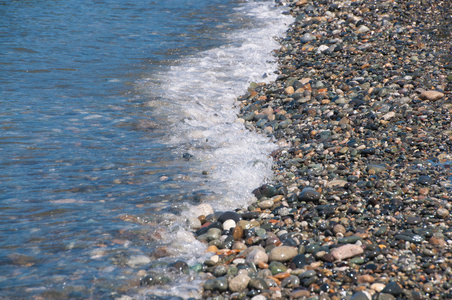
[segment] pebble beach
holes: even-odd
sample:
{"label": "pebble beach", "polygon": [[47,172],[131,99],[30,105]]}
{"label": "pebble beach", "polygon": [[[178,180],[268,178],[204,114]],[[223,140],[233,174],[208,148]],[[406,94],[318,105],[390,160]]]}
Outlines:
{"label": "pebble beach", "polygon": [[[207,204],[199,204],[195,218],[190,221],[196,239],[205,243],[208,258],[196,269],[205,280],[202,293],[202,299],[289,299],[330,300],[452,299],[452,88],[452,8],[450,2],[421,0],[411,1],[360,1],[300,0],[283,3],[295,21],[280,42],[281,48],[275,51],[279,66],[277,80],[269,84],[252,83],[245,94],[236,100],[241,109],[238,119],[248,129],[269,137],[279,146],[271,155],[274,161],[274,179],[252,191],[257,201],[245,209],[216,212]],[[148,275],[141,280],[143,285],[153,285],[160,280],[154,275]],[[189,267],[185,263],[177,262],[172,267],[182,272]]]}

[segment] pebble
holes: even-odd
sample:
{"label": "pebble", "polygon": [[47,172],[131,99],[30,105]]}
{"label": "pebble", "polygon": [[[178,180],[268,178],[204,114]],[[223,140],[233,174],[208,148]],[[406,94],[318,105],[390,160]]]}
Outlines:
{"label": "pebble", "polygon": [[331,253],[336,260],[341,260],[355,256],[363,253],[364,252],[362,247],[357,245],[351,244],[348,244],[341,246],[332,250]]}
{"label": "pebble", "polygon": [[443,219],[447,219],[448,218],[450,214],[449,210],[448,210],[444,208],[438,208],[436,212],[436,214],[439,218]]}
{"label": "pebble", "polygon": [[353,294],[350,300],[372,300],[372,299],[371,295],[367,292],[363,291],[359,291],[359,292]]}
{"label": "pebble", "polygon": [[236,227],[236,222],[234,220],[230,219],[226,220],[223,224],[223,230],[230,230]]}
{"label": "pebble", "polygon": [[221,277],[212,279],[206,281],[203,286],[204,290],[209,290],[223,292],[228,290],[228,282],[227,277]]}
{"label": "pebble", "polygon": [[283,263],[275,261],[272,261],[269,265],[268,267],[272,274],[274,275],[276,274],[285,272],[287,269],[287,268]]}
{"label": "pebble", "polygon": [[403,289],[399,283],[392,281],[385,286],[383,290],[381,290],[381,293],[385,293],[390,294],[396,296],[400,295],[403,293]]}
{"label": "pebble", "polygon": [[230,280],[229,283],[229,290],[233,292],[240,292],[246,289],[250,280],[250,278],[248,275],[244,274],[240,274]]}
{"label": "pebble", "polygon": [[371,284],[370,288],[375,291],[377,292],[381,292],[385,287],[385,284],[381,283],[374,283],[372,284]]}
{"label": "pebble", "polygon": [[321,194],[314,189],[312,188],[306,187],[308,188],[304,188],[300,194],[298,196],[299,201],[306,201],[304,202],[313,201],[317,201],[320,199],[321,195]]}
{"label": "pebble", "polygon": [[419,97],[423,100],[435,101],[443,98],[444,96],[444,94],[440,92],[432,90],[428,90],[430,91],[425,91],[421,93]]}
{"label": "pebble", "polygon": [[268,254],[263,251],[256,249],[252,251],[246,256],[246,262],[251,263],[258,264],[263,263],[267,263],[269,259]]}
{"label": "pebble", "polygon": [[267,209],[271,208],[274,204],[274,201],[272,199],[269,199],[261,201],[258,203],[258,206],[262,209]]}
{"label": "pebble", "polygon": [[296,247],[288,246],[280,246],[272,249],[268,257],[270,262],[271,261],[284,262],[289,261],[295,257],[298,253],[298,249]]}
{"label": "pebble", "polygon": [[293,299],[302,299],[303,297],[306,298],[311,296],[311,292],[307,290],[296,290],[298,291],[294,291],[290,294],[290,298]]}

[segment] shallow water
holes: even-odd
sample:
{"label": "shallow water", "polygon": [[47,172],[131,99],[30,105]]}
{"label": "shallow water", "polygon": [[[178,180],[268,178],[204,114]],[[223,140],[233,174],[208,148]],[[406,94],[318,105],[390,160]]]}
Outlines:
{"label": "shallow water", "polygon": [[135,264],[134,258],[151,257],[153,261],[166,260],[149,255],[159,247],[166,246],[171,260],[187,257],[191,263],[195,263],[203,249],[187,231],[180,214],[198,202],[210,202],[217,210],[247,205],[252,200],[250,191],[272,176],[268,154],[274,148],[270,140],[247,131],[234,119],[237,112],[234,101],[252,81],[268,81],[274,78],[271,51],[278,47],[273,37],[282,34],[291,20],[267,2],[181,1],[156,2],[107,0],[84,3],[69,0],[64,2],[46,1],[0,1],[0,192],[0,296],[28,297],[35,295],[58,298],[110,297],[138,292],[185,296],[197,292],[196,283],[190,283],[191,278],[184,279],[163,291],[133,291],[141,275],[139,270],[149,268],[149,262]]}

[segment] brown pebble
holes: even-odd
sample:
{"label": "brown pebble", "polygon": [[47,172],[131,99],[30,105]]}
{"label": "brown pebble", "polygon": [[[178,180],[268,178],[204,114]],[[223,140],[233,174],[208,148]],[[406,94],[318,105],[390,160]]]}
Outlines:
{"label": "brown pebble", "polygon": [[198,218],[199,222],[200,221],[202,225],[206,222],[206,216],[205,215],[202,215],[198,216]]}
{"label": "brown pebble", "polygon": [[424,100],[435,101],[440,99],[444,97],[444,94],[440,92],[431,90],[429,91],[425,91],[420,94],[420,99]]}
{"label": "brown pebble", "polygon": [[420,189],[419,190],[419,194],[422,195],[427,195],[429,192],[429,188],[422,188]]}
{"label": "brown pebble", "polygon": [[376,279],[372,276],[367,274],[359,276],[358,277],[358,282],[361,283],[373,283],[375,280]]}
{"label": "brown pebble", "polygon": [[340,233],[345,234],[346,231],[344,225],[340,224],[336,224],[335,226],[334,224],[333,231],[336,234]]}
{"label": "brown pebble", "polygon": [[215,253],[219,250],[218,249],[216,246],[212,245],[207,248],[207,252],[210,252]]}
{"label": "brown pebble", "polygon": [[236,226],[233,231],[233,234],[232,234],[235,240],[239,240],[243,238],[243,236],[244,232],[242,227],[238,226]]}
{"label": "brown pebble", "polygon": [[447,246],[447,242],[444,239],[440,238],[432,237],[429,240],[429,242],[430,244],[438,246],[443,247]]}
{"label": "brown pebble", "polygon": [[429,293],[433,292],[433,286],[430,284],[424,284],[423,288],[424,292]]}
{"label": "brown pebble", "polygon": [[340,260],[356,256],[357,255],[361,254],[364,252],[362,248],[360,246],[352,244],[347,244],[340,247],[333,249],[331,252],[335,259]]}
{"label": "brown pebble", "polygon": [[290,295],[290,297],[296,299],[298,298],[309,297],[311,296],[311,292],[307,290],[299,290],[292,292]]}
{"label": "brown pebble", "polygon": [[360,292],[361,290],[361,292],[366,290],[366,287],[362,285],[359,285],[361,286],[357,286],[354,290],[356,291],[354,292]]}
{"label": "brown pebble", "polygon": [[258,265],[259,268],[262,269],[268,269],[268,264],[267,263],[259,262]]}

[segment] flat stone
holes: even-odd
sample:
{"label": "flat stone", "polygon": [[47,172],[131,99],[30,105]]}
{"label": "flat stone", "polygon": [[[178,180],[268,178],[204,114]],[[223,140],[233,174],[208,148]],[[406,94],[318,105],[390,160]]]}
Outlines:
{"label": "flat stone", "polygon": [[334,257],[336,260],[340,260],[356,256],[357,255],[361,254],[364,252],[361,246],[356,245],[352,244],[347,244],[340,247],[336,248],[331,251],[331,253]]}
{"label": "flat stone", "polygon": [[295,257],[298,253],[298,249],[296,247],[288,246],[279,246],[281,247],[276,247],[272,249],[270,253],[269,258],[270,261],[274,261],[283,262],[288,261]]}
{"label": "flat stone", "polygon": [[310,291],[306,290],[299,290],[295,291],[290,294],[290,298],[292,299],[296,299],[306,297],[304,298],[310,297],[311,293]]}
{"label": "flat stone", "polygon": [[432,90],[428,90],[430,91],[425,91],[420,94],[420,99],[424,100],[435,101],[440,99],[444,97],[444,94],[440,92]]}

